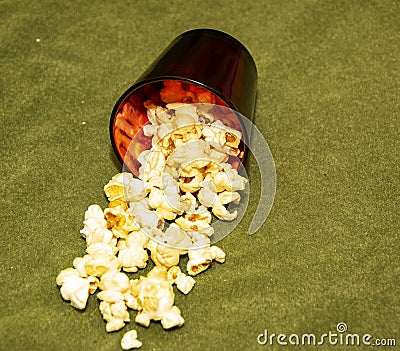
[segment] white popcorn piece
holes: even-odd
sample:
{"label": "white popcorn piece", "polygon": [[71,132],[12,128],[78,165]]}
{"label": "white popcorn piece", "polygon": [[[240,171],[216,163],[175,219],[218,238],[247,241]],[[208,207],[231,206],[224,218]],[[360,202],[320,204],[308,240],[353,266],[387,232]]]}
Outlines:
{"label": "white popcorn piece", "polygon": [[167,109],[160,106],[153,106],[155,107],[148,108],[147,111],[147,115],[149,122],[153,125],[158,125],[170,122],[171,116],[172,115],[166,114]]}
{"label": "white popcorn piece", "polygon": [[156,134],[159,128],[159,125],[147,124],[142,127],[143,129],[143,134],[146,136],[152,136]]}
{"label": "white popcorn piece", "polygon": [[223,163],[224,163],[228,160],[229,156],[227,155],[232,155],[237,156],[238,152],[232,152],[230,148],[225,146],[220,145],[218,142],[213,141],[209,141],[210,149],[210,158],[216,162]]}
{"label": "white popcorn piece", "polygon": [[139,308],[139,304],[137,300],[132,294],[130,290],[129,291],[124,293],[124,300],[127,306],[128,307],[134,310],[138,310]]}
{"label": "white popcorn piece", "polygon": [[120,264],[117,258],[114,253],[113,248],[108,245],[101,243],[96,243],[89,246],[86,250],[88,254],[83,257],[84,261],[84,267],[87,274],[96,277],[100,277],[108,271],[111,270],[120,270]]}
{"label": "white popcorn piece", "polygon": [[115,331],[121,329],[125,324],[125,322],[129,322],[130,320],[126,302],[129,298],[131,285],[128,276],[124,273],[120,272],[117,270],[111,270],[102,275],[99,285],[101,291],[96,295],[101,301],[100,306],[100,310],[104,318],[107,322],[106,327],[107,332]]}
{"label": "white popcorn piece", "polygon": [[201,188],[199,192],[198,193],[198,199],[202,205],[208,208],[209,207],[213,207],[214,203],[218,201],[217,192],[216,188],[212,181],[208,180],[201,182]]}
{"label": "white popcorn piece", "polygon": [[102,243],[113,247],[113,250],[116,251],[116,245],[117,241],[113,234],[107,227],[107,221],[104,217],[104,214],[100,206],[96,205],[91,205],[85,213],[84,228],[80,232],[86,240],[86,245],[90,246],[97,243]]}
{"label": "white popcorn piece", "polygon": [[179,263],[179,260],[181,251],[175,248],[169,247],[159,244],[153,240],[149,240],[148,248],[151,252],[151,258],[155,265],[158,266],[169,268]]}
{"label": "white popcorn piece", "polygon": [[198,249],[190,249],[188,253],[189,259],[187,264],[187,268],[188,274],[193,276],[198,274],[202,272],[208,268],[212,262],[214,260],[222,264],[225,260],[225,254],[219,247],[215,246],[209,246],[209,247]]}
{"label": "white popcorn piece", "polygon": [[188,235],[190,236],[193,243],[191,248],[201,248],[208,247],[210,244],[210,240],[209,235],[197,232],[198,231],[188,231]]}
{"label": "white popcorn piece", "polygon": [[218,201],[223,205],[231,203],[238,204],[240,201],[240,195],[238,192],[224,191],[218,194]]}
{"label": "white popcorn piece", "polygon": [[224,194],[220,197],[216,192],[216,187],[212,181],[208,180],[202,182],[201,186],[202,186],[198,194],[198,198],[201,204],[207,207],[212,207],[212,213],[218,218],[224,220],[231,221],[237,217],[237,212],[236,210],[231,213],[229,212],[222,201],[226,202],[228,199],[237,202],[240,197],[239,193],[228,193]]}
{"label": "white popcorn piece", "polygon": [[179,185],[181,190],[184,192],[194,193],[200,189],[202,181],[204,180],[204,176],[201,174],[197,174],[196,176],[189,178],[180,179]]}
{"label": "white popcorn piece", "polygon": [[106,321],[106,331],[111,332],[116,331],[121,329],[125,326],[125,322],[129,322],[130,320],[129,316],[129,312],[127,311],[125,303],[122,301],[116,301],[115,303],[111,303],[106,301],[101,301],[99,308],[104,320]]}
{"label": "white popcorn piece", "polygon": [[183,165],[187,165],[194,161],[192,160],[208,159],[207,157],[210,153],[210,146],[206,141],[202,140],[195,140],[183,144],[179,147],[175,149],[171,155],[167,159],[167,165],[174,167],[180,167]]}
{"label": "white popcorn piece", "polygon": [[141,229],[146,228],[154,228],[163,229],[164,225],[164,220],[158,216],[155,210],[149,209],[148,201],[141,201],[136,203],[132,202],[129,205],[128,213],[132,215],[136,223]]}
{"label": "white popcorn piece", "polygon": [[167,137],[174,129],[174,127],[172,123],[170,122],[168,123],[166,123],[159,126],[156,133],[155,133],[153,138],[152,143],[153,146],[157,144],[160,140]]}
{"label": "white popcorn piece", "polygon": [[97,298],[108,303],[115,303],[119,301],[123,301],[124,299],[124,295],[123,293],[119,291],[109,290],[103,290],[105,291],[101,291],[97,294]]}
{"label": "white popcorn piece", "polygon": [[85,259],[82,257],[76,257],[73,261],[73,266],[76,270],[78,272],[79,276],[84,278],[87,277],[88,277],[88,275],[85,268]]}
{"label": "white popcorn piece", "polygon": [[138,160],[141,164],[141,166],[139,169],[139,178],[145,182],[155,176],[160,176],[165,168],[166,160],[164,155],[161,150],[157,150],[156,148],[152,148],[154,149],[144,151],[139,155]]}
{"label": "white popcorn piece", "polygon": [[233,168],[230,164],[226,163],[225,162],[222,166],[224,170],[224,171],[227,175],[229,180],[229,182],[225,184],[225,190],[229,191],[233,191],[244,190],[247,183],[247,179],[239,175],[237,170]]}
{"label": "white popcorn piece", "polygon": [[147,250],[145,248],[149,239],[145,235],[140,232],[132,232],[127,236],[126,240],[120,240],[118,244],[119,251],[118,255],[118,259],[120,262],[123,270],[127,272],[137,272],[139,268],[145,268],[147,264],[148,256]]}
{"label": "white popcorn piece", "polygon": [[113,232],[106,228],[96,228],[96,229],[92,231],[88,234],[86,236],[86,242],[87,246],[89,246],[96,243],[103,243],[110,246],[115,246],[117,242],[115,236],[114,238]]}
{"label": "white popcorn piece", "polygon": [[131,281],[131,290],[132,294],[137,300],[139,304],[139,308],[135,320],[139,324],[146,326],[149,326],[151,320],[160,320],[164,329],[168,329],[177,326],[183,325],[184,320],[178,307],[174,306],[174,294],[171,283],[168,279],[167,269],[164,267],[160,267],[156,266],[148,273],[146,277],[141,277],[137,280]]}
{"label": "white popcorn piece", "polygon": [[178,290],[185,294],[188,294],[192,289],[196,281],[193,278],[182,273],[179,267],[177,266],[172,266],[168,271],[168,279],[174,284],[176,284]]}
{"label": "white popcorn piece", "polygon": [[219,200],[215,202],[212,208],[212,212],[217,218],[228,221],[232,221],[232,220],[236,219],[238,214],[236,210],[232,211],[234,212],[229,212],[223,204],[222,204]]}
{"label": "white popcorn piece", "polygon": [[73,268],[65,268],[59,273],[56,279],[56,284],[60,286],[64,284],[66,280],[67,279],[71,277],[80,277],[79,271]]}
{"label": "white popcorn piece", "polygon": [[179,193],[179,186],[177,181],[170,175],[164,172],[161,178],[161,182],[158,187],[152,187],[149,194],[149,204],[152,208],[156,209],[156,212],[161,218],[171,220],[175,219],[177,214],[181,214],[191,205],[181,197]]}
{"label": "white popcorn piece", "polygon": [[197,200],[195,196],[191,193],[190,192],[186,192],[181,198],[182,200],[186,205],[185,204],[186,210],[186,212],[191,213],[192,213],[196,210],[197,204]]}
{"label": "white popcorn piece", "polygon": [[71,268],[67,268],[60,272],[56,279],[56,283],[61,286],[60,291],[63,299],[71,302],[71,306],[72,306],[78,309],[85,309],[89,295],[90,283],[88,279],[80,277],[78,271]]}
{"label": "white popcorn piece", "polygon": [[90,205],[86,211],[85,212],[84,227],[80,232],[84,238],[99,230],[107,230],[106,222],[103,211],[98,205]]}
{"label": "white popcorn piece", "polygon": [[139,348],[142,346],[142,342],[140,342],[137,338],[137,334],[136,330],[128,330],[123,336],[120,343],[123,350],[130,350],[135,348]]}
{"label": "white popcorn piece", "polygon": [[124,273],[120,272],[117,270],[110,270],[102,276],[100,281],[99,288],[104,291],[106,290],[119,291],[122,293],[130,289],[130,281],[128,276]]}
{"label": "white popcorn piece", "polygon": [[211,124],[203,127],[203,135],[207,141],[213,141],[218,143],[223,146],[227,146],[231,148],[238,148],[242,136],[241,132],[224,125],[219,119]]}
{"label": "white popcorn piece", "polygon": [[124,201],[139,201],[146,196],[146,191],[143,183],[141,180],[134,178],[132,174],[126,172],[122,173],[119,173],[112,178],[104,188],[106,195],[110,202],[116,200],[120,199]]}
{"label": "white popcorn piece", "polygon": [[207,178],[207,180],[211,180],[214,184],[216,189],[216,192],[221,192],[227,190],[232,189],[230,180],[226,172],[222,171],[220,171],[211,177]]}
{"label": "white popcorn piece", "polygon": [[[188,248],[192,245],[192,241],[190,237],[186,231],[181,229],[176,223],[172,223],[167,229],[164,234],[161,238],[156,238],[156,241],[174,248],[181,250],[184,250]],[[181,255],[184,251],[180,251]]]}
{"label": "white popcorn piece", "polygon": [[181,126],[183,126],[195,124],[199,122],[199,117],[197,113],[197,106],[190,104],[184,104],[179,106],[175,105],[176,106],[172,109],[175,111],[174,126],[178,128]]}

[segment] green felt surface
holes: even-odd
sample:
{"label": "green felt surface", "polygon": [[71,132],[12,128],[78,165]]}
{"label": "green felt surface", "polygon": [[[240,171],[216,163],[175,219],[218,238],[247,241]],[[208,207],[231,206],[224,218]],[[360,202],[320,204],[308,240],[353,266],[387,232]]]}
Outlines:
{"label": "green felt surface", "polygon": [[[198,276],[196,286],[188,296],[176,294],[176,301],[186,321],[182,328],[166,332],[155,322],[147,329],[132,322],[123,329],[136,328],[144,350],[262,350],[272,349],[321,350],[374,349],[366,346],[284,346],[257,345],[257,336],[263,332],[291,334],[335,332],[338,322],[346,322],[351,333],[370,334],[375,338],[395,338],[400,346],[399,173],[400,3],[396,1],[168,1],[18,1],[4,0],[0,2],[1,73],[1,167],[0,350],[118,350],[123,331],[107,334],[95,297],[91,297],[85,312],[78,312],[61,299],[55,278],[60,270],[71,265],[74,257],[84,255],[85,244],[79,233],[85,209],[92,203],[107,205],[102,188],[120,168],[113,155],[108,134],[109,117],[115,102],[174,37],[188,29],[206,27],[226,31],[241,41],[252,53],[260,73],[255,121],[269,144],[275,159],[278,183],[275,202],[269,218],[259,232],[252,236],[247,234],[252,212],[257,205],[257,191],[251,196],[249,211],[237,229],[218,244],[227,252],[226,264],[214,264],[208,271]],[[259,187],[257,164],[251,157],[247,165],[253,189]]]}

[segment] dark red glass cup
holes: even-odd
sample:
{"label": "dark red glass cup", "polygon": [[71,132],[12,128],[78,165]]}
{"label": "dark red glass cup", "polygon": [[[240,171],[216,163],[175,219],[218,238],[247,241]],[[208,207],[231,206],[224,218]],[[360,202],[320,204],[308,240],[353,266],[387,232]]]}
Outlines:
{"label": "dark red glass cup", "polygon": [[[134,175],[138,175],[139,163],[136,158],[143,150],[151,148],[151,138],[143,136],[142,127],[148,122],[147,115],[147,108],[155,105],[164,106],[169,103],[183,102],[188,103],[204,103],[227,107],[231,109],[223,109],[223,115],[216,113],[217,119],[221,119],[223,123],[242,132],[244,140],[239,147],[243,150],[238,158],[244,159],[250,131],[245,128],[241,120],[240,113],[252,121],[255,107],[257,84],[257,72],[255,63],[249,52],[238,40],[223,32],[210,29],[196,29],[184,33],[175,38],[135,83],[120,98],[114,107],[111,117],[110,126],[111,141],[116,154],[120,161],[125,164]],[[135,145],[130,145],[133,138],[135,138]],[[129,147],[129,155],[126,154]]]}

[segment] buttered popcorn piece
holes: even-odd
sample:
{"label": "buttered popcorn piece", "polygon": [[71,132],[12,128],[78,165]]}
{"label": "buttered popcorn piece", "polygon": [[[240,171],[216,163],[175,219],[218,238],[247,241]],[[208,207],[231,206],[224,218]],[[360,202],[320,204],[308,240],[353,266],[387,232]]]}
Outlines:
{"label": "buttered popcorn piece", "polygon": [[168,329],[177,326],[183,325],[184,320],[178,307],[174,306],[174,294],[171,283],[168,279],[168,273],[166,268],[155,266],[144,278],[143,276],[136,280],[131,281],[131,291],[133,296],[137,299],[139,306],[138,312],[135,319],[136,322],[145,326],[149,326],[151,320],[160,321],[164,329]]}
{"label": "buttered popcorn piece", "polygon": [[115,255],[112,247],[103,243],[97,243],[89,246],[86,250],[88,254],[83,257],[84,263],[84,267],[87,274],[93,276],[97,277],[101,277],[105,273],[110,270],[120,270],[120,263]]}
{"label": "buttered popcorn piece", "polygon": [[199,208],[191,213],[188,213],[184,216],[180,217],[175,220],[176,225],[180,228],[186,231],[196,231],[203,234],[209,236],[213,235],[214,231],[213,227],[211,225],[211,221],[212,219],[211,214],[204,206],[200,206]]}
{"label": "buttered popcorn piece", "polygon": [[112,178],[104,188],[106,195],[110,202],[115,200],[132,201],[139,201],[146,196],[146,191],[143,182],[139,179],[133,178],[132,174],[125,172],[123,173],[119,173]]}
{"label": "buttered popcorn piece", "polygon": [[111,230],[114,236],[118,238],[125,238],[130,232],[141,229],[138,224],[131,215],[128,210],[126,210],[121,206],[115,206],[117,207],[107,208],[104,211],[104,215],[107,224],[107,228]]}
{"label": "buttered popcorn piece", "polygon": [[137,338],[137,334],[136,330],[130,330],[124,334],[122,338],[120,343],[123,350],[130,350],[135,348],[139,348],[142,346],[142,342],[140,342]]}
{"label": "buttered popcorn piece", "polygon": [[209,246],[209,247],[197,249],[190,249],[188,253],[189,259],[187,264],[187,268],[188,274],[193,276],[198,274],[202,272],[208,268],[211,264],[214,259],[216,261],[222,264],[225,260],[225,254],[222,249],[216,246]]}
{"label": "buttered popcorn piece", "polygon": [[228,127],[218,120],[209,125],[205,125],[202,130],[203,135],[207,141],[213,141],[218,142],[221,146],[226,146],[237,149],[240,143],[241,137],[242,137],[242,133],[234,129]]}

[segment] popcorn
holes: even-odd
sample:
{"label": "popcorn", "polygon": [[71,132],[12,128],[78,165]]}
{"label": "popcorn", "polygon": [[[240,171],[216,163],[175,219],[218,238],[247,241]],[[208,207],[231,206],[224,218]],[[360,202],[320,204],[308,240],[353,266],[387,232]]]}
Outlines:
{"label": "popcorn", "polygon": [[71,268],[67,268],[60,272],[56,279],[57,285],[61,286],[60,291],[63,299],[66,300],[71,301],[71,306],[72,306],[78,309],[85,309],[86,305],[89,295],[90,284],[90,280],[85,278],[80,277],[78,271]]}
{"label": "popcorn", "polygon": [[185,294],[188,294],[192,289],[195,283],[195,281],[192,277],[188,276],[181,272],[180,268],[177,266],[172,266],[168,271],[168,280],[172,282],[174,284],[176,284],[178,290]]}
{"label": "popcorn", "polygon": [[125,323],[130,321],[130,318],[125,301],[125,295],[123,294],[130,290],[130,282],[127,275],[116,270],[110,270],[102,276],[99,285],[99,287],[102,291],[97,294],[97,298],[101,300],[100,307],[100,311],[107,322],[106,327],[106,331],[109,332],[118,330],[124,327]]}
{"label": "popcorn", "polygon": [[145,268],[147,264],[148,256],[147,252],[145,248],[147,244],[149,239],[145,235],[138,231],[129,234],[125,240],[120,240],[118,244],[119,253],[118,254],[118,259],[121,265],[123,270],[127,272],[137,272],[139,268]]}
{"label": "popcorn", "polygon": [[99,288],[104,291],[107,290],[124,292],[128,290],[130,287],[130,283],[129,279],[127,275],[116,270],[113,270],[106,273],[102,276],[100,281]]}
{"label": "popcorn", "polygon": [[200,248],[205,247],[210,245],[210,240],[209,235],[205,234],[195,231],[189,231],[188,234],[191,237],[193,244],[191,248]]}
{"label": "popcorn", "polygon": [[120,263],[114,253],[112,247],[103,243],[96,243],[89,246],[86,250],[88,254],[83,257],[84,263],[84,268],[88,275],[100,277],[109,270],[113,269],[118,270],[120,267]]}
{"label": "popcorn", "polygon": [[191,178],[184,178],[180,180],[179,185],[180,189],[184,192],[188,192],[193,193],[199,190],[201,186],[201,184],[204,178],[202,174],[197,174],[197,175]]}
{"label": "popcorn", "polygon": [[237,216],[237,212],[236,210],[231,213],[228,211],[224,205],[230,202],[234,202],[236,203],[240,200],[240,196],[238,193],[228,192],[217,194],[217,189],[212,181],[207,180],[207,181],[202,182],[201,186],[202,186],[198,194],[198,198],[201,204],[207,207],[212,207],[212,212],[217,218],[229,221],[235,219]]}
{"label": "popcorn", "polygon": [[130,203],[130,208],[129,206],[128,212],[133,216],[135,221],[140,228],[155,228],[162,229],[164,226],[164,221],[154,210],[150,210],[148,202],[141,201],[137,203]]}
{"label": "popcorn", "polygon": [[179,263],[180,253],[178,249],[165,246],[159,244],[154,241],[149,241],[148,248],[151,252],[151,258],[157,267],[158,266],[169,268]]}
{"label": "popcorn", "polygon": [[136,330],[130,330],[124,334],[122,338],[120,343],[123,350],[128,350],[136,348],[140,348],[142,346],[142,342],[140,342],[137,338],[137,334]]}
{"label": "popcorn", "polygon": [[156,212],[160,218],[171,220],[175,219],[177,214],[182,214],[189,205],[190,207],[190,202],[186,201],[180,196],[179,191],[179,186],[177,182],[167,173],[163,173],[161,179],[161,183],[157,184],[159,187],[152,187],[149,194],[149,204],[152,208],[156,209]]}
{"label": "popcorn", "polygon": [[84,227],[80,232],[85,239],[93,233],[99,230],[107,230],[106,222],[102,209],[97,205],[92,205],[88,207],[88,208],[85,212]]}
{"label": "popcorn", "polygon": [[145,197],[146,193],[143,182],[141,180],[133,178],[132,174],[128,173],[119,173],[113,177],[104,188],[104,190],[110,202],[117,200],[130,201],[139,201]]}
{"label": "popcorn", "polygon": [[111,230],[113,235],[118,238],[125,238],[130,232],[141,229],[130,213],[121,206],[117,206],[112,208],[106,208],[104,211],[104,217],[106,218],[107,228]]}
{"label": "popcorn", "polygon": [[225,254],[219,247],[215,246],[210,246],[205,248],[199,249],[192,249],[188,251],[189,260],[187,264],[187,268],[188,274],[193,276],[198,274],[202,272],[208,268],[212,262],[214,260],[222,264],[225,260]]}
{"label": "popcorn", "polygon": [[172,223],[167,229],[164,234],[159,240],[166,245],[179,249],[180,248],[184,250],[192,245],[192,241],[190,237],[185,230],[183,230],[177,225],[175,220],[175,223]]}
{"label": "popcorn", "polygon": [[126,306],[124,302],[119,300],[118,302],[112,303],[105,301],[100,301],[100,311],[103,317],[106,322],[106,331],[111,332],[116,331],[121,329],[125,326],[125,322],[130,322],[129,313],[126,309],[125,311]]}
{"label": "popcorn", "polygon": [[213,207],[215,202],[218,200],[216,187],[213,183],[212,181],[206,180],[208,181],[203,181],[201,184],[201,188],[198,194],[198,199],[203,206],[208,207]]}
{"label": "popcorn", "polygon": [[221,121],[217,120],[211,124],[203,127],[202,133],[206,141],[217,141],[220,145],[225,146],[236,149],[239,146],[242,135],[240,132],[223,124]]}
{"label": "popcorn", "polygon": [[[106,332],[121,330],[130,321],[129,308],[138,311],[134,322],[149,327],[151,320],[160,321],[164,329],[183,325],[184,321],[180,310],[174,303],[173,283],[182,294],[189,294],[196,282],[193,277],[207,269],[213,261],[224,263],[226,254],[219,247],[210,245],[215,228],[211,225],[213,215],[219,219],[232,220],[237,217],[237,211],[229,212],[227,208],[229,203],[238,204],[241,198],[239,191],[244,190],[247,182],[228,161],[230,156],[238,156],[242,133],[215,119],[211,107],[204,105],[194,105],[188,102],[216,103],[216,97],[203,88],[191,85],[189,89],[179,81],[166,81],[160,95],[166,107],[159,106],[152,100],[141,102],[133,101],[125,104],[121,114],[138,117],[140,121],[133,126],[119,126],[133,137],[142,125],[144,136],[151,137],[152,150],[145,149],[149,143],[138,144],[135,150],[140,167],[138,180],[129,173],[118,173],[103,187],[109,202],[104,211],[97,205],[90,205],[85,213],[84,228],[80,231],[86,242],[86,255],[73,259],[73,268],[64,269],[56,278],[63,299],[71,302],[72,307],[84,310],[89,296],[99,290],[100,311],[106,323]],[[129,330],[121,340],[121,347],[125,350],[142,347],[135,330]],[[149,255],[155,266],[147,275],[131,280],[126,273],[135,272],[146,267]],[[181,255],[188,255],[186,274],[178,267]],[[143,111],[142,107],[147,108],[147,119]]]}
{"label": "popcorn", "polygon": [[229,164],[225,163],[223,166],[224,170],[227,175],[229,179],[229,183],[225,183],[225,190],[229,191],[233,191],[244,190],[247,182],[247,179],[239,175],[237,170],[231,167]]}
{"label": "popcorn", "polygon": [[160,176],[164,168],[166,163],[166,159],[162,151],[154,149],[152,150],[146,150],[142,152],[138,158],[138,160],[142,165],[139,169],[139,178],[143,181],[147,181],[155,176]]}
{"label": "popcorn", "polygon": [[218,194],[218,201],[222,204],[224,205],[232,202],[236,204],[238,204],[240,200],[240,194],[237,192],[225,191]]}
{"label": "popcorn", "polygon": [[214,231],[210,224],[212,219],[211,214],[204,206],[200,206],[197,210],[192,213],[187,213],[184,217],[180,217],[174,221],[181,229],[188,231],[196,231],[200,233],[205,234],[209,236],[213,235]]}
{"label": "popcorn", "polygon": [[168,279],[167,268],[155,266],[147,275],[147,277],[141,277],[137,280],[131,281],[131,290],[132,294],[137,300],[139,304],[139,309],[135,319],[137,323],[148,327],[151,320],[160,320],[164,329],[168,329],[177,326],[183,325],[184,320],[178,307],[174,306],[174,294],[171,283]]}

